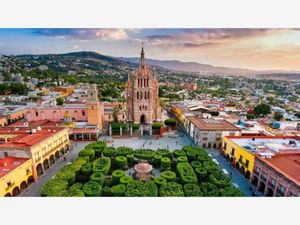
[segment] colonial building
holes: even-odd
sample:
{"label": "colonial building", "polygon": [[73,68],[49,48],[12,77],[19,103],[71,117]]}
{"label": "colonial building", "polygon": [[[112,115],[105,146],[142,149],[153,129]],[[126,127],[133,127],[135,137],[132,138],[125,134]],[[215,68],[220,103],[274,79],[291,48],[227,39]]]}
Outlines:
{"label": "colonial building", "polygon": [[151,73],[150,66],[145,63],[145,55],[144,50],[142,47],[140,62],[139,66],[134,72],[134,78],[132,81],[130,74],[128,74],[128,80],[126,84],[127,109],[126,114],[127,122],[136,123],[146,124],[150,124],[154,121],[161,121],[161,111],[158,94],[158,81],[155,73]]}

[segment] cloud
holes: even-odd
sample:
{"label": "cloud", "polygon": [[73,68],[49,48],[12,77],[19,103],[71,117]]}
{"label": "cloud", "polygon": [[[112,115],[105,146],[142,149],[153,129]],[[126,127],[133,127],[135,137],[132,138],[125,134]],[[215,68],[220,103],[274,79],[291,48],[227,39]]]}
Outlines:
{"label": "cloud", "polygon": [[[68,40],[66,39],[85,40],[98,40],[96,39],[103,40],[123,40],[128,38],[127,30],[125,29],[116,29],[112,28],[104,29],[75,29],[69,28],[67,29],[63,28],[61,29],[34,29],[33,34],[38,35],[47,36],[53,39],[63,39]],[[130,31],[133,32],[137,32],[135,31]]]}

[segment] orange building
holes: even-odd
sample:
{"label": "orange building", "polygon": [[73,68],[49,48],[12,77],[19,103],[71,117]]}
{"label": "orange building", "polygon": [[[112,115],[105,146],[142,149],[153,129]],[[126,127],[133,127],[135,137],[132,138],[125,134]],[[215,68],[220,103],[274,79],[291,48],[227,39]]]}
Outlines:
{"label": "orange building", "polygon": [[58,87],[54,88],[54,91],[58,92],[62,92],[68,95],[71,95],[74,91],[74,87],[73,86],[69,86],[67,87]]}

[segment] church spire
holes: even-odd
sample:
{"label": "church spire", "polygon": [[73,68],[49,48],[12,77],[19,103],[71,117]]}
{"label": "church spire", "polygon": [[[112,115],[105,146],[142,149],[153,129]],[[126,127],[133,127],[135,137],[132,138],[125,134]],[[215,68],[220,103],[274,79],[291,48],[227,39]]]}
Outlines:
{"label": "church spire", "polygon": [[143,66],[145,65],[145,58],[144,47],[143,49],[144,45],[144,42],[142,42],[141,59],[140,57],[140,65]]}

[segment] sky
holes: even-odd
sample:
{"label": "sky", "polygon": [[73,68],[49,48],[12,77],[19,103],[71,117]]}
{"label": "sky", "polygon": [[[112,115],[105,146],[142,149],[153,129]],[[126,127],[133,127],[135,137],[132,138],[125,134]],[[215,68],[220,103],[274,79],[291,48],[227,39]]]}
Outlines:
{"label": "sky", "polygon": [[55,29],[48,28],[42,29],[0,29],[0,54],[10,55],[25,54],[45,54],[62,53],[80,51],[94,51],[106,55],[118,57],[139,57],[142,42],[144,42],[144,47],[146,54],[146,58],[166,60],[178,60],[186,62],[195,62],[217,66],[253,69],[256,70],[300,70],[300,29],[220,29],[150,29],[125,29],[121,28],[85,29],[69,29],[65,28]]}

